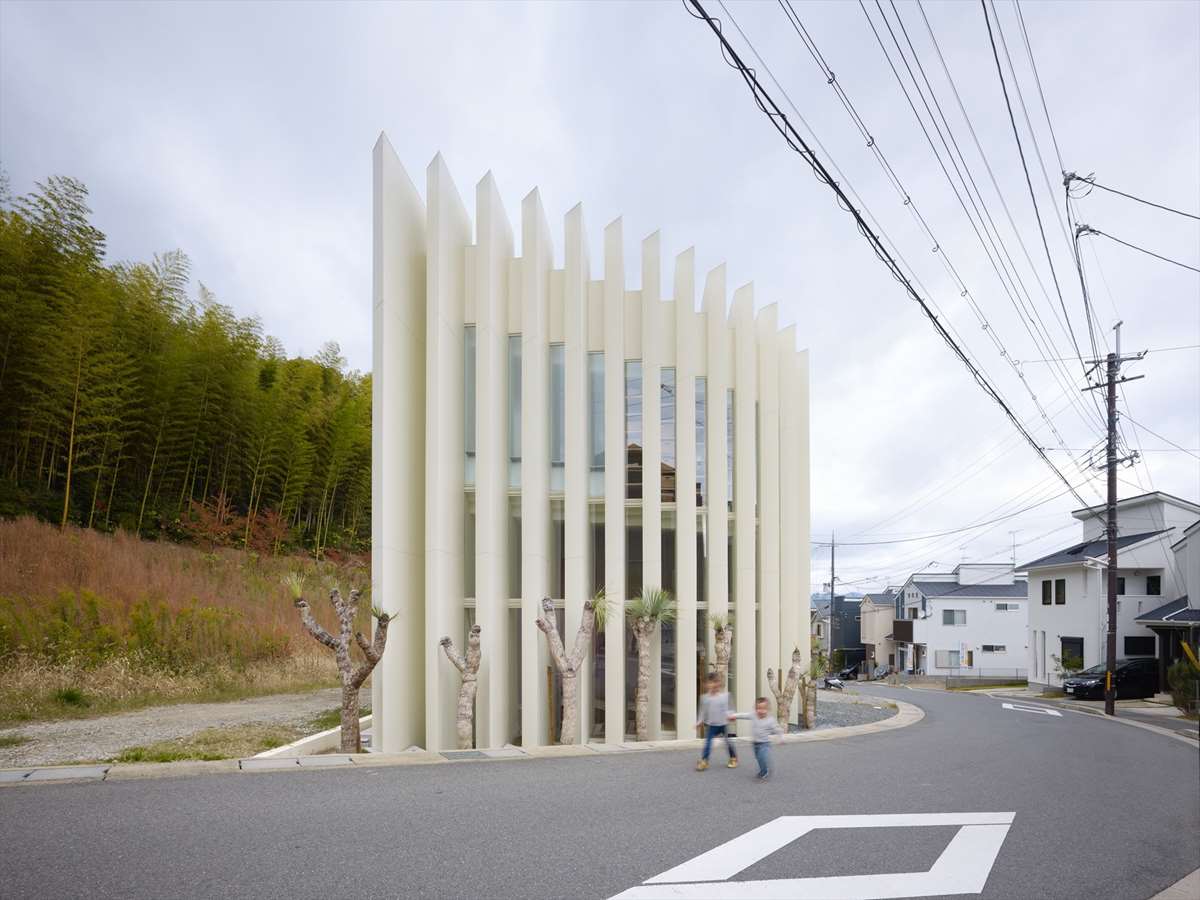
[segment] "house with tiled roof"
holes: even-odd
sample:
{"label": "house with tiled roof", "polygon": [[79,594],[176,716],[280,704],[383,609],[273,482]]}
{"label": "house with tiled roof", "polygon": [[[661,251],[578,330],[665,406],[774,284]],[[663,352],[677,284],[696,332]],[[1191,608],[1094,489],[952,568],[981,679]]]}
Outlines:
{"label": "house with tiled roof", "polygon": [[913,573],[896,594],[892,636],[896,649],[896,669],[916,675],[1019,679],[1025,678],[1028,593],[1026,582],[1015,577],[1011,564],[963,563],[950,572]]}
{"label": "house with tiled roof", "polygon": [[[1062,682],[1061,661],[1065,655],[1080,658],[1086,668],[1105,662],[1107,626],[1107,544],[1104,503],[1071,512],[1082,526],[1079,541],[1020,566],[1028,575],[1029,637],[1029,679],[1031,686],[1058,688]],[[1162,609],[1187,594],[1183,572],[1172,549],[1191,530],[1200,514],[1199,505],[1159,491],[1117,501],[1117,658],[1160,656],[1158,636],[1149,619],[1153,616],[1165,623],[1170,612]],[[1173,627],[1163,624],[1160,630]]]}

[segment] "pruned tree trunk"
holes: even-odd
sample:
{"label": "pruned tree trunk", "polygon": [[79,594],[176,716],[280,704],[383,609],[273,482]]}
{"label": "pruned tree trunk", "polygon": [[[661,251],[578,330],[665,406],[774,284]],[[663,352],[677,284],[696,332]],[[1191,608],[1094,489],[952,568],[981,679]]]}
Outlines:
{"label": "pruned tree trunk", "polygon": [[[354,620],[357,614],[360,592],[352,589],[347,600],[343,600],[337,587],[330,591],[330,601],[338,618],[339,632],[336,638],[328,633],[314,618],[308,603],[302,595],[302,580],[295,579],[289,582],[294,594],[294,604],[299,610],[303,625],[313,638],[334,652],[342,682],[341,749],[342,753],[358,753],[361,749],[359,721],[359,692],[363,683],[379,661],[385,648],[388,626],[392,617],[380,611],[371,610],[378,623],[372,639],[369,643],[361,632],[353,631]],[[351,634],[365,658],[356,666],[352,656]]]}
{"label": "pruned tree trunk", "polygon": [[458,698],[456,721],[457,750],[471,749],[473,745],[474,720],[474,705],[478,684],[478,673],[481,657],[480,640],[481,628],[480,624],[474,624],[470,630],[465,658],[457,652],[453,640],[448,636],[442,637],[440,644],[449,660],[460,672],[461,682]]}
{"label": "pruned tree trunk", "polygon": [[722,692],[727,689],[728,680],[728,673],[733,633],[733,625],[725,625],[714,629],[714,652],[716,667],[716,671]]}
{"label": "pruned tree trunk", "polygon": [[798,648],[793,650],[792,659],[792,664],[784,681],[782,670],[778,673],[778,678],[772,669],[768,669],[767,674],[768,684],[776,701],[777,711],[776,718],[785,728],[790,718],[790,707],[802,674],[801,664],[802,660],[801,653]]}
{"label": "pruned tree trunk", "polygon": [[801,685],[800,689],[802,702],[801,709],[801,724],[804,729],[811,729],[815,727],[816,719],[817,688],[815,680],[806,676],[801,679]]}
{"label": "pruned tree trunk", "polygon": [[563,715],[560,733],[560,744],[576,744],[579,727],[578,674],[592,640],[595,624],[595,606],[591,599],[584,603],[583,615],[570,656],[566,654],[557,626],[553,601],[545,597],[542,601],[543,615],[536,620],[537,627],[546,635],[551,658],[562,679],[562,693]]}
{"label": "pruned tree trunk", "polygon": [[648,716],[651,642],[657,623],[651,619],[639,618],[633,620],[633,631],[637,648],[638,664],[635,699],[635,717],[636,739],[640,741],[650,740]]}

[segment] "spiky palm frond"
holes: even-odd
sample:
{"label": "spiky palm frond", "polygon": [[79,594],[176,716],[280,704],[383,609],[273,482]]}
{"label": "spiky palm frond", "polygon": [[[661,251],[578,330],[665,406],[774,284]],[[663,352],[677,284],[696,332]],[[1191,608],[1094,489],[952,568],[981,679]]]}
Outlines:
{"label": "spiky palm frond", "polygon": [[591,599],[595,616],[595,627],[598,632],[603,632],[607,619],[608,605],[605,590],[602,586],[593,596]]}
{"label": "spiky palm frond", "polygon": [[667,623],[674,622],[676,618],[676,610],[674,598],[669,592],[656,588],[644,588],[628,605],[627,612],[632,618],[645,619],[659,623]]}
{"label": "spiky palm frond", "polygon": [[729,624],[727,615],[722,615],[712,614],[708,616],[710,626],[715,631],[723,631]]}
{"label": "spiky palm frond", "polygon": [[298,571],[294,571],[285,575],[281,580],[283,585],[287,588],[294,599],[300,599],[303,595],[303,590],[306,579],[306,575],[302,572]]}

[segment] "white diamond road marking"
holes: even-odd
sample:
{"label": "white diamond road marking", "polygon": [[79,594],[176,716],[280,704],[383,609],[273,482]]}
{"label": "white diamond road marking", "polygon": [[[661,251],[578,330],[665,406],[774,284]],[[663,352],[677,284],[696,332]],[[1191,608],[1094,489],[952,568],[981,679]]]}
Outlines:
{"label": "white diamond road marking", "polygon": [[[810,900],[877,900],[981,893],[1014,818],[1014,812],[804,816],[781,816],[613,897],[611,900]],[[727,880],[811,831],[830,828],[932,827],[958,825],[959,829],[929,871],[748,881]]]}
{"label": "white diamond road marking", "polygon": [[1038,706],[1028,706],[1009,703],[1005,702],[1002,707],[1009,710],[1029,712],[1037,714],[1061,717],[1062,713],[1056,710]]}

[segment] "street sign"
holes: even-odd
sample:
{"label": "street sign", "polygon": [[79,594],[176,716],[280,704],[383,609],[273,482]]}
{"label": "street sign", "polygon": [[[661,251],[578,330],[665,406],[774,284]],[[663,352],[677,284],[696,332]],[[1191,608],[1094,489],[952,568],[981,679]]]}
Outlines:
{"label": "street sign", "polygon": [[[611,898],[615,900],[878,900],[981,893],[1016,813],[1010,812],[966,813],[802,816],[781,816]],[[960,826],[929,871],[740,881],[730,880],[739,873],[810,832],[821,829],[899,828]]]}
{"label": "street sign", "polygon": [[1020,705],[1004,702],[1001,707],[1009,710],[1026,712],[1057,717],[1062,717],[1062,712],[1045,707]]}

